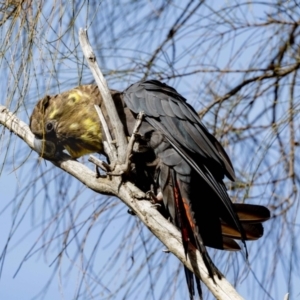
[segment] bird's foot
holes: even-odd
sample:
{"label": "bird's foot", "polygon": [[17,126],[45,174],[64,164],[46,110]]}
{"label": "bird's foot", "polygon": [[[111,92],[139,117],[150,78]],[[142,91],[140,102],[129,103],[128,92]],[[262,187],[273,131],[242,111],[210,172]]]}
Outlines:
{"label": "bird's foot", "polygon": [[153,208],[154,207],[157,208],[161,206],[161,203],[163,199],[162,194],[160,191],[157,195],[156,195],[153,190],[151,190],[147,192],[146,193],[147,198],[150,200],[151,203]]}
{"label": "bird's foot", "polygon": [[152,203],[151,207],[157,209],[161,207],[161,204],[159,203]]}
{"label": "bird's foot", "polygon": [[111,165],[99,159],[92,155],[91,155],[88,160],[94,164],[95,164],[96,168],[96,178],[102,177],[99,171],[99,168],[105,172],[108,173],[110,170],[111,172]]}
{"label": "bird's foot", "polygon": [[[126,158],[124,163],[114,162],[111,164],[109,164],[91,155],[89,159],[89,161],[95,164],[96,168],[98,167],[104,171],[107,175],[114,176],[120,176],[124,174],[129,172],[130,168],[133,149],[134,144],[136,140],[136,139],[139,135],[138,131],[142,123],[143,118],[144,114],[143,112],[140,112],[137,117],[135,126],[132,134],[129,140],[126,153]],[[97,168],[96,170],[96,177],[100,177],[100,173],[98,169]]]}

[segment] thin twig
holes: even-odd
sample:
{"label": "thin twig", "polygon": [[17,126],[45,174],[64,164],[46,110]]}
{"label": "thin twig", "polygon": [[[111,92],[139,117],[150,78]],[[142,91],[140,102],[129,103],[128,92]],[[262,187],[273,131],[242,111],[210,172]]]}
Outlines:
{"label": "thin twig", "polygon": [[216,105],[226,100],[237,93],[244,87],[249,84],[256,81],[260,81],[272,78],[276,78],[277,77],[279,78],[287,75],[293,72],[299,68],[300,64],[298,61],[297,63],[292,66],[288,68],[282,68],[277,70],[269,71],[262,75],[253,77],[253,78],[246,79],[228,92],[228,93],[223,96],[218,98],[204,109],[201,111],[199,113],[200,118],[203,118],[205,114],[209,111]]}
{"label": "thin twig", "polygon": [[87,30],[81,28],[79,31],[79,38],[80,44],[82,48],[83,53],[87,60],[91,71],[97,84],[101,94],[106,109],[113,128],[113,133],[115,137],[117,144],[117,153],[118,161],[122,163],[125,161],[126,152],[127,146],[127,141],[125,136],[124,129],[117,112],[109,89],[107,85],[106,81],[96,61],[96,57],[90,44],[88,38],[87,34]]}
{"label": "thin twig", "polygon": [[105,150],[105,151],[109,158],[111,162],[113,162],[117,160],[116,152],[114,146],[113,148],[113,143],[111,135],[109,131],[108,126],[105,119],[103,114],[99,106],[98,105],[94,105],[95,108],[99,117],[104,132],[107,140],[107,147]]}

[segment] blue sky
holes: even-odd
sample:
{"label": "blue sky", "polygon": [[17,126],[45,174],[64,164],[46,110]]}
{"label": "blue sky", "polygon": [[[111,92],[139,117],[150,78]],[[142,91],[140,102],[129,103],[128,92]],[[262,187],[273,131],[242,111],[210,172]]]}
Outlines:
{"label": "blue sky", "polygon": [[[176,259],[169,254],[163,254],[163,245],[149,238],[151,234],[137,219],[127,214],[127,209],[120,201],[90,192],[80,183],[73,181],[70,176],[54,168],[50,162],[38,161],[38,155],[31,152],[24,143],[6,131],[0,142],[0,161],[5,163],[0,176],[0,225],[2,229],[0,248],[5,255],[1,257],[0,299],[73,299],[82,292],[82,299],[135,299],[140,292],[147,299],[157,299],[167,286],[167,278],[181,269]],[[121,90],[141,78],[146,66],[142,64],[149,58],[149,54],[163,41],[169,27],[180,14],[180,2],[173,3],[172,9],[157,22],[150,22],[145,33],[142,21],[149,14],[155,20],[160,1],[146,1],[134,12],[130,12],[130,6],[123,1],[121,6],[113,6],[119,1],[111,2],[104,1],[105,9],[100,5],[93,11],[84,6],[72,6],[70,2],[56,10],[45,4],[37,31],[37,37],[33,46],[35,56],[29,68],[23,70],[20,75],[18,89],[12,95],[13,83],[25,57],[17,54],[23,43],[9,39],[10,49],[1,61],[1,88],[7,96],[0,101],[15,112],[20,97],[24,96],[24,103],[18,110],[19,117],[26,122],[34,104],[47,93],[53,94],[67,89],[81,82],[88,83],[93,80],[89,70],[83,63],[81,51],[78,45],[77,35],[79,27],[89,27],[89,36],[99,58],[100,67],[106,75],[111,87]],[[220,68],[235,67],[246,68],[253,59],[254,49],[264,34],[258,30],[241,32],[236,36],[227,36],[223,43],[218,41],[216,32],[211,32],[211,37],[204,37],[200,28],[206,26],[211,20],[212,11],[206,6],[179,32],[182,37],[175,51],[171,43],[167,45],[163,55],[159,56],[152,71],[159,80],[161,74],[172,74],[178,72],[188,72],[199,67],[209,69],[216,65]],[[263,240],[249,246],[250,262],[258,279],[254,279],[241,253],[234,254],[229,257],[221,252],[216,254],[221,269],[232,283],[237,272],[236,264],[245,266],[237,285],[238,291],[247,299],[262,294],[268,298],[259,286],[259,279],[274,276],[275,281],[270,299],[282,299],[287,290],[287,286],[290,255],[290,247],[285,255],[286,261],[280,261],[280,267],[272,274],[272,260],[268,256],[268,250],[276,245],[276,234],[281,234],[274,220],[266,224],[266,228],[274,227],[275,234],[264,238],[273,240],[261,251]],[[213,74],[203,72],[196,76],[173,79],[167,82],[172,85],[198,109],[202,109],[210,100],[207,83]],[[252,170],[265,156],[263,149],[265,144],[249,146],[245,157],[232,157],[233,163],[244,165],[246,170]],[[245,13],[249,21],[259,22],[266,14],[268,5],[250,4],[244,6],[235,16],[240,19]],[[123,9],[125,21],[114,27],[114,31],[99,31],[96,36],[91,29],[99,24],[106,30],[110,25],[103,16],[108,11],[116,18]],[[234,74],[225,79],[215,80],[215,90],[222,94],[236,84],[241,78]],[[183,281],[178,291],[169,290],[167,295],[176,299],[185,299],[187,295],[183,272],[179,271],[178,282]],[[300,289],[297,283],[298,277],[293,274],[291,287],[294,297],[299,299]],[[70,30],[67,16],[75,11],[78,15],[75,22],[74,31]],[[300,246],[297,237],[300,229],[293,227],[294,238],[286,238],[287,243],[295,242],[295,249]],[[63,255],[59,257],[68,229],[70,242]],[[249,118],[254,118],[266,99],[262,98],[262,102],[249,114]],[[1,28],[0,37],[4,42],[9,29],[8,25]],[[132,289],[119,289],[122,282],[132,282]],[[156,279],[161,283],[155,285],[154,294],[146,292]],[[213,125],[213,114],[209,113],[204,121]],[[272,142],[267,133],[261,140],[268,145]],[[6,252],[5,247],[10,231],[14,231]],[[128,29],[140,23],[141,27],[133,33]],[[240,52],[232,62],[227,59],[235,52]],[[88,218],[95,212],[99,215],[96,221]],[[214,1],[215,9],[227,5]],[[220,25],[217,30],[227,32],[227,27]],[[270,38],[266,49],[277,40]],[[263,122],[268,122],[271,116],[265,115]],[[220,112],[226,114],[226,102]],[[107,220],[114,215],[114,220],[107,225]],[[222,52],[214,45],[220,42]],[[255,201],[266,201],[261,195]],[[103,286],[116,293],[111,295]],[[175,70],[169,70],[171,60]],[[131,33],[135,39],[126,39]],[[122,72],[118,73],[113,70],[124,70],[125,76]],[[235,18],[229,12],[227,18]],[[80,247],[84,240],[84,252]],[[142,265],[142,273],[136,275]],[[245,148],[236,152],[245,153]],[[295,222],[300,219],[295,213]],[[24,26],[23,33],[29,29]],[[20,28],[15,27],[13,34]],[[235,153],[229,146],[228,151]],[[84,267],[88,271],[83,275]],[[152,30],[157,34],[152,37]],[[150,268],[152,276],[148,276]],[[51,21],[51,27],[46,25]]]}

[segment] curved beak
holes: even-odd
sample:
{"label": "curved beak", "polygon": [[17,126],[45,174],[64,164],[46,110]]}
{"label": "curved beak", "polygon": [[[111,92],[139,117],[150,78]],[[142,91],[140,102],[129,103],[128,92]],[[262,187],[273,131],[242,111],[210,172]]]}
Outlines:
{"label": "curved beak", "polygon": [[34,150],[42,157],[48,159],[52,159],[52,160],[56,157],[57,149],[56,145],[52,142],[47,140],[39,139],[35,137],[34,140]]}

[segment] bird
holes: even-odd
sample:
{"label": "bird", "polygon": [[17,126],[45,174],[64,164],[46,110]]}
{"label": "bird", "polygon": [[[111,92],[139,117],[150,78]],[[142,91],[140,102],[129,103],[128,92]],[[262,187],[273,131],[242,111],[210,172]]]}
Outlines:
{"label": "bird", "polygon": [[[161,213],[180,230],[184,249],[187,257],[189,243],[199,250],[210,276],[222,278],[222,274],[214,264],[205,247],[235,251],[242,249],[236,240],[243,241],[247,254],[246,240],[256,240],[263,236],[263,222],[270,218],[270,211],[266,206],[241,203],[233,203],[230,198],[224,180],[226,176],[230,181],[235,181],[235,173],[231,160],[222,146],[203,124],[194,108],[174,88],[157,80],[143,80],[131,85],[122,92],[114,90],[110,91],[126,135],[131,137],[138,113],[143,112],[143,120],[137,136],[136,142],[138,146],[131,156],[130,179],[144,192],[151,192],[155,201],[162,203]],[[30,118],[30,128],[37,139],[54,142],[58,151],[67,150],[74,159],[86,154],[96,152],[104,154],[103,142],[106,138],[94,105],[98,105],[102,111],[110,129],[112,128],[97,85],[83,85],[54,96],[46,96],[37,103]],[[190,299],[195,298],[195,282],[201,299],[202,296],[200,281],[188,268],[184,267]]]}

